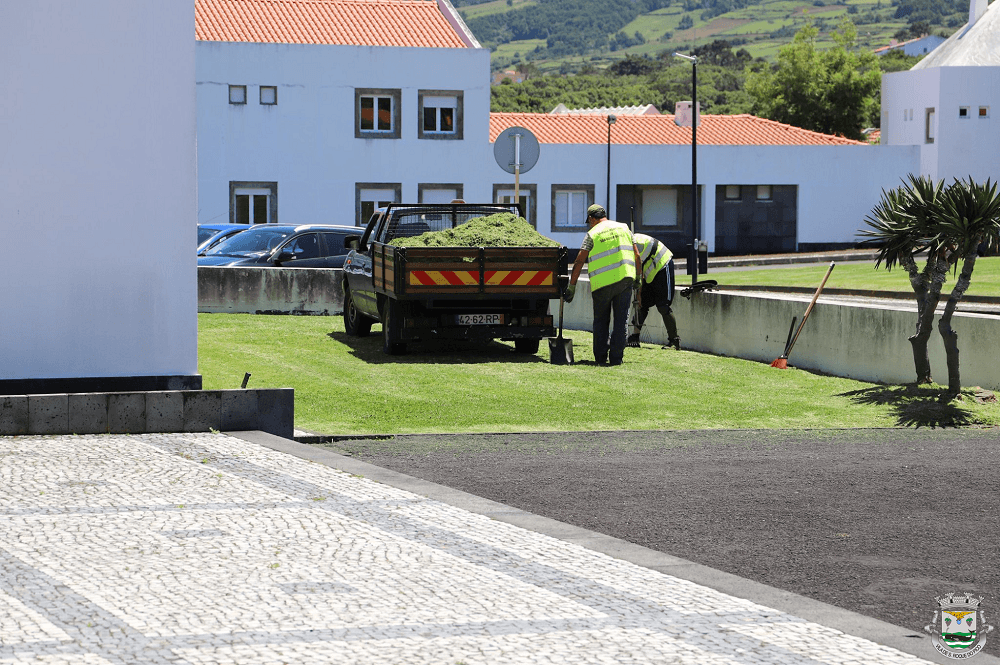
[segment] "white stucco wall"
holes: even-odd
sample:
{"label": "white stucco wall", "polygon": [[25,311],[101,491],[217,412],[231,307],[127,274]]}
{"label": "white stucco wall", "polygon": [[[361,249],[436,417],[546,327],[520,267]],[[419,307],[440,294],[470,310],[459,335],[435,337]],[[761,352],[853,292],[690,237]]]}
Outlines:
{"label": "white stucco wall", "polygon": [[[798,185],[798,243],[852,243],[864,217],[878,201],[883,188],[894,188],[906,173],[918,168],[919,149],[910,147],[882,148],[871,146],[698,146],[698,182],[702,189],[701,212],[703,237],[709,244],[709,251],[715,251],[715,194],[717,185]],[[596,145],[542,144],[537,165],[521,178],[522,185],[537,184],[539,231],[571,247],[579,246],[581,233],[553,231],[551,223],[551,184],[594,184],[597,202],[604,204],[607,178],[607,146]],[[611,153],[611,188],[614,193],[618,184],[664,184],[691,187],[691,150],[689,146],[657,146],[613,145]],[[617,202],[613,193],[610,211],[615,209]]]}
{"label": "white stucco wall", "polygon": [[0,4],[0,212],[5,249],[0,296],[0,379],[189,375],[197,373],[197,304],[194,219],[196,211],[193,4],[150,0],[3,0]]}
{"label": "white stucco wall", "polygon": [[[495,167],[489,139],[489,50],[465,48],[406,48],[300,45],[239,44],[202,41],[196,44],[197,59],[199,222],[229,221],[229,181],[278,182],[278,222],[354,224],[356,183],[401,183],[403,202],[416,202],[419,183],[464,183],[467,201],[489,200],[492,191],[473,176],[487,162]],[[356,88],[401,89],[400,139],[355,139],[354,105]],[[464,90],[464,140],[418,140],[418,90]],[[247,85],[247,105],[232,105],[228,103],[228,85]],[[277,85],[278,105],[259,105],[259,85]]]}
{"label": "white stucco wall", "polygon": [[[883,75],[882,100],[882,143],[889,146],[908,145],[920,146],[920,174],[950,182],[954,178],[973,178],[978,181],[1000,178],[1000,118],[995,114],[1000,113],[1000,67],[983,66],[973,67],[948,66],[920,69]],[[934,143],[926,143],[926,111],[929,107],[935,109]],[[988,116],[984,118],[978,116],[979,106],[988,107]],[[959,107],[969,107],[968,117],[959,117]],[[906,119],[910,110],[913,120]]]}

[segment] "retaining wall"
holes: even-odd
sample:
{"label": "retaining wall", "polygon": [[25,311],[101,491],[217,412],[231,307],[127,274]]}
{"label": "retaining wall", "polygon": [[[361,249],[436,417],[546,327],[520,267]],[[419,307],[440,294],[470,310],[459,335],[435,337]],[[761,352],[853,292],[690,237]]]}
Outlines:
{"label": "retaining wall", "polygon": [[343,313],[342,270],[333,268],[312,268],[234,267],[198,266],[198,311],[202,313],[231,313],[321,315],[339,315]]}
{"label": "retaining wall", "polygon": [[[791,366],[867,381],[894,384],[913,382],[916,378],[909,336],[915,331],[916,309],[903,304],[890,306],[833,302],[820,297],[788,358]],[[792,318],[803,316],[812,295],[769,294],[765,295],[718,292],[695,293],[689,301],[677,294],[673,307],[683,348],[769,363],[780,356],[784,348]],[[959,336],[962,384],[1000,390],[1000,364],[996,361],[1000,346],[1000,318],[984,314],[956,313],[952,324]],[[581,279],[573,302],[565,305],[564,326],[569,329],[592,330],[592,303],[588,280]],[[946,384],[948,375],[944,347],[935,325],[928,349],[935,381]],[[653,309],[640,335],[643,342],[665,344],[667,337],[660,314]],[[551,311],[558,314],[558,301],[553,301]]]}
{"label": "retaining wall", "polygon": [[189,432],[259,430],[286,438],[292,438],[294,433],[294,390],[289,388],[275,389],[166,391],[107,393],[84,393],[0,396],[0,435]]}

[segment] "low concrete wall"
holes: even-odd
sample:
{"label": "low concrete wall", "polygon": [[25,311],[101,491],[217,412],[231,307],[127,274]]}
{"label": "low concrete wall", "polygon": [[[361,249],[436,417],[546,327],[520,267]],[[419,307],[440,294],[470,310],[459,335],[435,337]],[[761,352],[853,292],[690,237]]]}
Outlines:
{"label": "low concrete wall", "polygon": [[0,435],[186,432],[260,430],[286,438],[292,438],[294,433],[294,390],[289,388],[278,389],[165,391],[106,393],[84,393],[0,396]]}
{"label": "low concrete wall", "polygon": [[[893,384],[913,382],[915,377],[912,352],[908,337],[915,331],[916,309],[902,304],[892,307],[831,302],[821,296],[796,342],[789,361],[792,366],[865,381]],[[689,300],[677,294],[673,307],[683,348],[769,363],[782,354],[793,316],[801,320],[812,295],[755,295],[719,292],[697,293]],[[1000,390],[1000,366],[996,361],[1000,340],[1000,318],[983,314],[959,313],[954,316],[953,327],[958,332],[962,361],[962,385]],[[564,325],[567,329],[592,330],[592,302],[588,281],[581,278],[574,301],[565,306]],[[935,325],[929,348],[933,377],[939,382],[947,384],[947,369],[944,347]],[[660,315],[653,309],[642,330],[641,341],[665,345],[667,336]],[[551,311],[558,314],[558,301],[552,301]]]}
{"label": "low concrete wall", "polygon": [[261,267],[232,267],[198,266],[198,312],[203,313],[231,313],[321,315],[339,315],[343,313],[342,270],[321,268],[307,269]]}

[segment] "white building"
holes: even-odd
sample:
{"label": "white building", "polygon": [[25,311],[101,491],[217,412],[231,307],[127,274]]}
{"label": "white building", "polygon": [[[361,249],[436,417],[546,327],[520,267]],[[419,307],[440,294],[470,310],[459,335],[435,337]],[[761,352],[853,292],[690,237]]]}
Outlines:
{"label": "white building", "polygon": [[4,287],[0,295],[0,394],[201,387],[197,369],[197,296],[194,222],[196,215],[196,141],[194,79],[193,8],[190,3],[155,0],[56,0],[36,1],[4,0],[0,14],[0,174],[0,219],[6,251],[2,269]]}
{"label": "white building", "polygon": [[1000,111],[1000,9],[984,0],[970,0],[970,21],[909,71],[883,75],[882,95],[881,142],[883,146],[917,146],[920,150],[919,174],[946,180],[971,177],[978,181],[1000,178],[1000,128],[994,115]]}
{"label": "white building", "polygon": [[[514,195],[514,178],[495,163],[492,143],[504,128],[520,124],[535,133],[541,145],[538,164],[519,178],[527,218],[542,232],[574,248],[580,241],[586,203],[610,201],[611,213],[626,222],[634,209],[638,227],[664,239],[678,253],[690,239],[691,130],[674,126],[673,118],[643,107],[621,112],[609,135],[606,115],[618,109],[539,114],[490,114],[489,51],[480,47],[446,0],[347,0],[338,2],[286,0],[196,0],[197,39],[199,221],[364,223],[375,205],[388,202],[448,201],[459,197],[471,202],[510,200]],[[699,134],[700,236],[718,253],[772,252],[849,246],[882,191],[919,166],[918,147],[882,149],[749,116],[706,116]]]}

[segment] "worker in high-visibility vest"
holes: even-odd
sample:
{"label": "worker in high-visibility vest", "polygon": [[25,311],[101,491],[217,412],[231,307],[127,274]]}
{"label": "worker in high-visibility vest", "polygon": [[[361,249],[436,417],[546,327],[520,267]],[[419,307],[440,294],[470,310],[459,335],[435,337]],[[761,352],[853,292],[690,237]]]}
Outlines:
{"label": "worker in high-visibility vest", "polygon": [[572,274],[564,296],[567,303],[572,301],[584,262],[588,263],[588,273],[593,299],[594,320],[593,327],[593,344],[595,359],[598,364],[621,365],[627,338],[628,316],[632,293],[632,287],[637,277],[637,267],[639,263],[639,252],[627,225],[608,220],[606,211],[602,205],[594,204],[587,209],[587,221],[589,228],[575,261]]}
{"label": "worker in high-visibility vest", "polygon": [[661,315],[667,330],[668,338],[668,345],[680,350],[680,341],[677,330],[677,324],[671,309],[674,293],[674,283],[675,269],[671,251],[661,242],[645,234],[635,233],[634,240],[639,252],[641,264],[641,278],[637,280],[641,293],[640,304],[636,323],[636,332],[628,338],[629,345],[638,345],[639,332],[651,308],[655,306]]}

